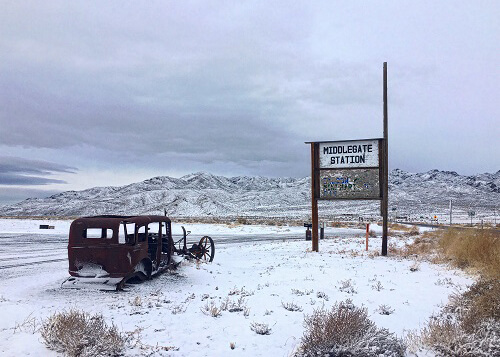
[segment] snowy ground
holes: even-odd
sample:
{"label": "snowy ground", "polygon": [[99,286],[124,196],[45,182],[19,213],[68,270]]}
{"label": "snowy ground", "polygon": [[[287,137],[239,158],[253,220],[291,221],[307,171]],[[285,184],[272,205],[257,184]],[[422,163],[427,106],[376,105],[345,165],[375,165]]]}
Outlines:
{"label": "snowy ground", "polygon": [[[103,314],[109,322],[113,321],[123,332],[142,328],[142,342],[147,345],[176,346],[178,351],[160,351],[157,355],[188,356],[289,356],[299,344],[303,331],[303,317],[319,307],[329,308],[337,301],[351,299],[355,305],[368,307],[370,317],[378,326],[387,328],[401,337],[409,330],[421,328],[432,313],[438,311],[448,300],[449,295],[471,283],[471,279],[461,272],[422,262],[416,272],[409,271],[415,262],[394,257],[381,257],[373,254],[380,251],[381,239],[371,238],[368,252],[364,252],[365,244],[362,230],[326,229],[326,240],[320,241],[320,253],[310,252],[311,242],[289,238],[303,236],[304,227],[227,226],[223,225],[186,225],[195,234],[210,234],[216,242],[215,261],[209,264],[182,263],[175,273],[167,273],[141,284],[128,286],[124,292],[109,292],[61,289],[60,284],[67,276],[66,250],[69,221],[30,221],[2,219],[0,225],[0,305],[2,316],[0,320],[0,355],[11,356],[25,355],[40,356],[53,356],[57,354],[45,348],[39,334],[18,326],[33,319],[42,319],[57,311],[72,308]],[[219,306],[226,300],[236,302],[241,297],[248,313],[223,311],[216,319],[201,311],[211,304]],[[253,322],[269,324],[271,335],[258,335],[249,328]],[[267,237],[274,240],[253,242],[246,238],[237,243],[227,237]],[[388,315],[380,314],[380,305],[386,305],[395,311]],[[55,230],[40,231],[38,224],[54,224]],[[295,303],[302,311],[288,311],[282,305]],[[147,353],[136,348],[127,352],[129,356]],[[390,244],[403,244],[403,238],[391,238]],[[180,225],[174,225],[174,233],[180,233]],[[13,267],[20,262],[28,262],[33,264]],[[230,343],[235,343],[235,350],[230,349]]]}

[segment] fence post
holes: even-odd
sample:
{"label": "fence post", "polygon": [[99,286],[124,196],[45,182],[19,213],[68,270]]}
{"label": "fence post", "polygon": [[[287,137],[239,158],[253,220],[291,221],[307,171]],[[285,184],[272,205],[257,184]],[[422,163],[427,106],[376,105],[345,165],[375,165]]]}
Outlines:
{"label": "fence post", "polygon": [[367,223],[366,226],[366,251],[368,251],[368,247],[369,233],[369,225],[371,224]]}

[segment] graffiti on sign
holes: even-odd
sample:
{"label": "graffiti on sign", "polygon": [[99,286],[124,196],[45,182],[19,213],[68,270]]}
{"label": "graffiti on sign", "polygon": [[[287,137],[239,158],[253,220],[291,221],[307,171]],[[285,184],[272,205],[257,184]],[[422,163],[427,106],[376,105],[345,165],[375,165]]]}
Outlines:
{"label": "graffiti on sign", "polygon": [[349,170],[323,170],[320,174],[320,199],[380,199],[379,169],[351,169]]}

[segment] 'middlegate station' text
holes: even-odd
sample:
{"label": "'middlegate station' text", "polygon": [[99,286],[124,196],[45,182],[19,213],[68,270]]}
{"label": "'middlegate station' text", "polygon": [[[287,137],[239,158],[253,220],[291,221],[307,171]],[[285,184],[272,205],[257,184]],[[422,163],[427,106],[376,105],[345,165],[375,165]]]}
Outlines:
{"label": "'middlegate station' text", "polygon": [[366,153],[370,153],[373,152],[373,144],[364,144],[362,145],[354,144],[352,145],[348,145],[328,146],[323,148],[323,154],[330,155],[337,155],[330,157],[330,163],[334,164],[365,163],[366,159]]}

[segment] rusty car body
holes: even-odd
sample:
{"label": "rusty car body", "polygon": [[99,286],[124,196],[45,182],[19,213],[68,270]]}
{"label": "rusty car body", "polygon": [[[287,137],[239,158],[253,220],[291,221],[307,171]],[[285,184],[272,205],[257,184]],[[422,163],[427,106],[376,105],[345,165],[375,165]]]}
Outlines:
{"label": "rusty car body", "polygon": [[200,240],[199,244],[193,244],[188,250],[186,238],[189,233],[182,227],[184,233],[180,241],[174,242],[172,235],[171,220],[165,216],[123,216],[106,215],[102,216],[84,217],[74,220],[70,227],[68,247],[69,278],[63,283],[63,287],[80,287],[89,283],[93,285],[98,284],[120,290],[126,282],[133,280],[145,280],[169,268],[173,263],[173,255],[190,257],[207,261],[212,261],[214,256],[214,246],[212,238],[205,236]]}

